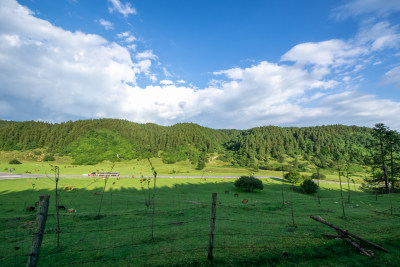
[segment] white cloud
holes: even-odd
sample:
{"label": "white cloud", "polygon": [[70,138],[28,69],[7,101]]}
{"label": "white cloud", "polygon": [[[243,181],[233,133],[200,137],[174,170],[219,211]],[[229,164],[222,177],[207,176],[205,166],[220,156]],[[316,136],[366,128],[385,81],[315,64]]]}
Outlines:
{"label": "white cloud", "polygon": [[[30,10],[20,5],[15,0],[3,0],[0,5],[0,24],[3,25],[0,30],[0,93],[2,99],[24,102],[20,107],[21,113],[26,112],[24,116],[52,120],[59,118],[78,117],[89,118],[102,111],[107,106],[107,116],[120,116],[116,107],[111,104],[120,98],[118,91],[127,83],[135,84],[137,77],[147,70],[144,63],[134,63],[127,49],[115,43],[111,43],[97,35],[66,31],[34,16]],[[143,69],[137,69],[135,64],[139,64]],[[36,107],[42,107],[45,114],[41,114],[41,109]],[[103,105],[97,105],[100,101]]]}
{"label": "white cloud", "polygon": [[112,23],[106,20],[102,19],[100,19],[99,22],[99,24],[105,28],[107,30],[113,29],[114,27]]}
{"label": "white cloud", "polygon": [[127,17],[131,14],[136,14],[137,12],[135,8],[131,6],[131,5],[129,2],[125,4],[123,4],[118,0],[107,0],[114,6],[109,8],[110,13],[111,13],[116,10],[120,13],[125,17]]}
{"label": "white cloud", "polygon": [[134,52],[137,50],[137,45],[135,44],[132,44],[125,46],[130,50]]}
{"label": "white cloud", "polygon": [[170,80],[163,80],[159,82],[161,83],[159,84],[166,85],[170,85],[175,84]]}
{"label": "white cloud", "polygon": [[137,40],[138,39],[129,32],[123,32],[118,34],[117,33],[117,37],[124,40],[124,42],[129,43],[131,43]]}
{"label": "white cloud", "polygon": [[373,51],[378,50],[383,50],[381,49],[400,47],[400,40],[399,27],[398,25],[392,26],[389,22],[385,21],[381,21],[371,25],[368,23],[364,25],[356,37],[357,42],[362,45],[366,45],[370,47],[368,48]]}
{"label": "white cloud", "polygon": [[[365,59],[374,52],[373,45],[378,35],[346,41],[340,40],[300,44],[294,47],[282,56],[282,61],[278,63],[263,61],[245,68],[238,67],[214,72],[215,77],[206,88],[196,88],[182,80],[173,83],[170,79],[161,80],[159,85],[139,86],[138,77],[145,77],[153,82],[157,82],[157,75],[151,71],[155,60],[159,60],[152,50],[139,52],[108,41],[97,35],[66,31],[34,16],[30,10],[20,5],[14,0],[2,0],[0,4],[0,96],[0,117],[11,120],[14,113],[21,119],[40,119],[48,121],[61,121],[76,118],[114,117],[139,122],[153,122],[163,124],[190,121],[217,128],[248,128],[267,124],[299,126],[340,123],[372,126],[375,122],[385,122],[392,128],[400,129],[400,124],[396,114],[400,114],[400,103],[360,93],[354,90],[346,92],[348,84],[363,77],[355,77],[354,69],[377,61]],[[386,73],[385,78],[387,82],[399,84],[400,70],[396,67]],[[122,40],[132,36],[128,31],[118,35]],[[394,27],[381,27],[395,31]],[[384,44],[381,49],[393,46]]]}
{"label": "white cloud", "polygon": [[390,14],[395,12],[400,11],[400,1],[394,0],[352,0],[354,1],[349,1],[345,4],[334,9],[333,13],[338,19],[342,19],[346,18],[350,16],[357,16],[363,14],[369,14],[373,13],[382,16],[386,16]]}
{"label": "white cloud", "polygon": [[144,73],[148,75],[150,74],[151,60],[145,59],[146,60],[142,60],[135,64],[134,65],[134,69],[135,73]]}
{"label": "white cloud", "polygon": [[159,58],[155,55],[154,55],[152,50],[146,50],[142,52],[136,54],[135,58],[138,60],[149,59],[153,60],[157,60]]}
{"label": "white cloud", "polygon": [[338,123],[353,124],[372,126],[379,121],[389,125],[391,128],[400,129],[400,122],[397,118],[400,113],[400,103],[387,99],[378,99],[375,95],[364,94],[357,92],[344,92],[339,94],[335,94],[325,98],[319,105],[329,108],[328,114],[335,114],[331,118],[327,117],[331,122],[334,118]]}
{"label": "white cloud", "polygon": [[398,67],[395,67],[389,71],[384,74],[382,81],[383,79],[383,84],[394,84],[398,86],[400,89],[400,66],[396,66]]}
{"label": "white cloud", "polygon": [[299,64],[303,65],[310,64],[314,64],[322,66],[328,66],[332,65],[336,67],[347,64],[353,62],[355,58],[367,52],[366,48],[354,46],[345,42],[341,40],[336,40],[335,39],[316,43],[303,43],[295,46],[282,56],[281,61],[293,61]]}
{"label": "white cloud", "polygon": [[168,70],[166,67],[163,67],[162,69],[165,77],[172,77],[173,76]]}

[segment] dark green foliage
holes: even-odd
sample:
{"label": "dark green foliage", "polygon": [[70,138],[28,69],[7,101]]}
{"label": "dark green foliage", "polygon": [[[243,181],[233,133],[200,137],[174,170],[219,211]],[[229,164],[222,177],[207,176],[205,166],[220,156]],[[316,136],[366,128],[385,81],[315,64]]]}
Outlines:
{"label": "dark green foliage", "polygon": [[54,156],[50,155],[46,155],[43,159],[43,161],[55,161],[55,160]]}
{"label": "dark green foliage", "polygon": [[206,166],[206,164],[204,160],[199,160],[197,165],[196,168],[197,170],[201,170],[205,168]]}
{"label": "dark green foliage", "polygon": [[[318,174],[317,173],[313,173],[311,176],[311,179],[318,179]],[[321,173],[319,173],[319,179],[324,180],[322,179],[326,179],[326,175],[325,175]]]}
{"label": "dark green foliage", "polygon": [[302,178],[302,177],[299,172],[293,171],[289,171],[289,172],[285,174],[285,181],[286,179],[289,183],[294,184],[298,183]]}
{"label": "dark green foliage", "polygon": [[120,137],[118,133],[114,131],[100,130],[91,130],[88,134],[74,143],[70,146],[71,154],[75,160],[73,164],[89,165],[93,165],[100,162],[105,160],[109,160],[113,162],[118,161],[122,159],[132,159],[132,156],[134,153],[133,147],[126,141]]}
{"label": "dark green foliage", "polygon": [[[29,121],[23,122],[1,121],[0,128],[0,150],[45,150],[56,155],[71,155],[77,164],[93,164],[100,160],[111,159],[119,153],[124,158],[137,158],[141,159],[162,156],[164,163],[174,163],[178,161],[189,159],[195,167],[200,160],[204,160],[206,154],[218,153],[220,160],[238,166],[247,166],[255,170],[259,167],[265,168],[270,157],[274,158],[282,163],[290,156],[296,158],[310,159],[319,158],[320,168],[333,167],[334,161],[330,152],[340,147],[346,147],[352,164],[359,163],[364,160],[368,145],[373,140],[371,128],[337,125],[299,128],[293,127],[284,128],[272,126],[259,127],[248,130],[216,130],[204,127],[191,123],[182,123],[167,127],[159,126],[151,123],[143,124],[133,123],[125,120],[107,119],[72,121],[59,124]],[[91,152],[95,156],[96,141],[103,144],[106,140],[114,142],[104,151],[96,151],[100,153],[108,153],[107,156],[96,156],[94,161],[87,159],[87,146],[92,147]],[[298,171],[305,171],[310,167],[295,160],[292,167]],[[97,133],[107,133],[107,137],[100,134],[94,135],[93,131]],[[101,140],[95,141],[98,136]]]}
{"label": "dark green foliage", "polygon": [[13,159],[9,161],[9,164],[22,164],[19,160],[15,159]]}
{"label": "dark green foliage", "polygon": [[306,179],[302,182],[301,187],[304,193],[309,194],[313,194],[318,191],[318,186],[313,180],[309,179]]}
{"label": "dark green foliage", "polygon": [[397,180],[394,184],[393,189],[393,193],[400,193],[400,182],[398,181]]}
{"label": "dark green foliage", "polygon": [[[321,157],[322,168],[333,167],[332,155],[328,152],[337,148],[339,144],[346,144],[348,152],[352,154],[351,162],[362,162],[367,149],[366,145],[372,140],[371,129],[364,127],[333,125],[331,126],[324,126],[297,128],[293,127],[283,128],[274,126],[260,127],[242,131],[225,144],[226,149],[234,152],[235,158],[238,165],[248,163],[255,159],[262,161],[267,158],[272,157],[276,159],[281,163],[285,163],[285,155],[289,155],[296,158],[299,155],[304,155],[304,159],[310,159],[310,157]],[[295,167],[304,170],[308,167],[304,165]]]}
{"label": "dark green foliage", "polygon": [[179,161],[181,161],[187,159],[187,154],[183,149],[179,149],[177,148],[168,152],[164,152],[162,155],[162,161],[167,164],[173,164]]}
{"label": "dark green foliage", "polygon": [[238,188],[243,189],[249,192],[254,192],[254,188],[255,189],[263,190],[263,185],[262,181],[258,179],[253,176],[242,176],[237,180],[235,181],[234,186]]}
{"label": "dark green foliage", "polygon": [[374,138],[370,144],[370,156],[365,163],[372,166],[375,175],[370,175],[373,176],[364,180],[369,184],[374,186],[377,184],[384,184],[386,193],[394,189],[394,184],[400,177],[400,166],[399,162],[400,154],[400,135],[397,131],[391,130],[387,126],[382,123],[378,123],[372,130],[372,134]]}
{"label": "dark green foliage", "polygon": [[[159,151],[163,151],[162,157],[168,162],[174,162],[189,159],[195,164],[208,153],[224,151],[222,144],[226,142],[239,132],[235,130],[215,130],[190,123],[177,124],[169,127],[164,127],[149,123],[145,124],[134,123],[124,120],[108,119],[73,121],[58,124],[53,124],[41,122],[11,122],[1,121],[0,130],[0,150],[20,150],[45,148],[52,153],[60,155],[71,155],[75,160],[75,164],[93,164],[100,160],[113,158],[117,154],[121,154],[123,158],[137,158],[141,159],[158,156]],[[114,155],[98,156],[95,152],[96,142],[103,143],[112,139],[113,143],[105,151],[117,152]],[[91,147],[91,153],[97,157],[93,160],[87,159],[87,146]],[[101,134],[94,135],[93,132],[107,132],[108,137]],[[101,141],[96,141],[94,137],[100,137]],[[96,152],[103,153],[105,150]]]}

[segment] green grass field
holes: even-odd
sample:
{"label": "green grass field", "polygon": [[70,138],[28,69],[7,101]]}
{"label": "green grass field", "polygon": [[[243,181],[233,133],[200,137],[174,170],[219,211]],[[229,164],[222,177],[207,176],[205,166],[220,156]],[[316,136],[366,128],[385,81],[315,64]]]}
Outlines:
{"label": "green grass field", "polygon": [[[46,174],[50,176],[54,176],[54,166],[59,166],[61,175],[79,175],[86,174],[97,171],[111,171],[112,162],[103,162],[96,165],[72,165],[73,160],[69,157],[60,157],[56,156],[56,161],[52,162],[46,162],[40,161],[40,157],[36,156],[32,153],[13,151],[10,152],[0,151],[0,172],[6,172],[11,168],[16,169],[12,172],[15,173]],[[191,164],[188,160],[175,163],[176,164],[164,164],[161,158],[152,158],[151,161],[159,175],[188,176],[192,175],[199,176],[234,176],[249,175],[250,171],[249,168],[229,166],[223,162],[211,157],[204,170],[196,170],[195,166]],[[116,162],[113,170],[120,172],[121,175],[132,175],[136,176],[147,175],[153,175],[148,160],[123,160],[120,162]],[[352,172],[349,182],[362,183],[365,177],[371,175],[364,172]],[[263,176],[282,177],[282,171],[262,170],[253,173],[257,176]],[[327,176],[325,180],[334,181],[339,181],[338,174],[336,170],[321,170],[321,172]],[[20,160],[24,164],[7,164],[13,158]],[[311,169],[307,172],[301,173],[309,176],[317,170]],[[342,182],[347,182],[345,177],[342,176]]]}
{"label": "green grass field", "polygon": [[[50,194],[50,208],[38,266],[60,266],[76,264],[83,266],[206,266],[210,265],[221,266],[277,265],[282,266],[400,266],[400,198],[398,194],[380,195],[375,201],[375,195],[360,191],[358,187],[351,185],[351,201],[347,201],[348,191],[344,191],[346,218],[342,216],[340,192],[338,184],[321,184],[321,205],[315,196],[306,195],[296,189],[292,197],[289,184],[284,184],[284,199],[287,204],[282,204],[282,184],[280,180],[263,179],[264,190],[253,193],[242,192],[233,186],[234,179],[208,179],[158,178],[155,198],[154,241],[151,237],[152,206],[145,206],[150,194],[146,183],[140,182],[140,178],[108,178],[103,198],[95,192],[102,193],[105,183],[104,178],[59,178],[60,205],[76,209],[76,213],[60,212],[60,249],[56,244],[55,187],[54,175],[45,178],[29,179],[0,180],[0,266],[20,266],[26,264],[33,235],[36,214],[25,211],[25,207],[34,205],[41,195]],[[374,259],[363,255],[342,240],[322,238],[322,233],[336,234],[332,229],[309,218],[310,215],[319,215],[327,221],[387,248],[391,252],[382,252],[367,246],[376,252]],[[218,194],[214,250],[214,262],[208,262],[207,255],[211,210],[211,195],[214,191]],[[392,201],[394,215],[389,215],[390,197]],[[293,203],[295,226],[292,222],[291,203]],[[151,178],[149,186],[151,195],[154,179]],[[241,203],[244,198],[249,199],[247,204]],[[67,186],[76,190],[63,190]]]}

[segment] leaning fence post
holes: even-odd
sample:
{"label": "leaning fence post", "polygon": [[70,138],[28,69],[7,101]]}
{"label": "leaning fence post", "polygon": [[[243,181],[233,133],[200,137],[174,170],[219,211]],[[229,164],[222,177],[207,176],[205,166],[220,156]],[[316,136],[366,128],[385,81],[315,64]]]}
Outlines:
{"label": "leaning fence post", "polygon": [[28,260],[26,267],[35,267],[37,264],[39,257],[40,249],[43,237],[47,216],[49,205],[49,200],[50,196],[48,195],[44,195],[40,196],[39,204],[39,208],[36,219],[36,229],[34,233],[31,249]]}
{"label": "leaning fence post", "polygon": [[213,248],[214,234],[216,215],[216,209],[217,193],[212,193],[212,210],[211,214],[210,231],[209,237],[208,256],[208,260],[213,260]]}

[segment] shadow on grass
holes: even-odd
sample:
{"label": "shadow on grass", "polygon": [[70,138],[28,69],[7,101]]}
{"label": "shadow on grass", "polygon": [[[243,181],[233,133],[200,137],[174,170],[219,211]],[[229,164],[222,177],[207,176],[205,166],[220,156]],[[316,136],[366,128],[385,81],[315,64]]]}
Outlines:
{"label": "shadow on grass", "polygon": [[[55,184],[51,179],[41,178],[21,181],[8,181],[5,189],[0,192],[0,211],[2,228],[1,235],[5,241],[0,241],[0,247],[5,254],[16,255],[15,263],[21,263],[30,246],[36,212],[28,212],[24,209],[28,206],[34,206],[40,195],[50,194],[49,222],[46,229],[49,239],[45,239],[43,254],[53,255],[46,264],[54,264],[51,260],[66,264],[76,261],[81,262],[92,262],[100,257],[103,262],[116,257],[123,259],[136,259],[138,265],[231,265],[295,265],[301,262],[311,265],[320,265],[345,264],[349,261],[355,265],[361,265],[367,262],[344,243],[337,241],[327,241],[321,238],[319,234],[330,229],[309,219],[309,215],[322,215],[339,225],[363,224],[362,233],[367,234],[375,229],[376,225],[382,226],[382,230],[386,231],[372,237],[383,242],[394,237],[387,231],[398,228],[399,219],[388,218],[382,215],[377,215],[374,210],[387,200],[378,201],[375,206],[371,206],[375,196],[361,192],[354,194],[355,201],[367,203],[361,206],[346,204],[349,219],[341,219],[341,208],[336,200],[341,196],[338,189],[323,189],[320,193],[325,199],[320,206],[315,197],[300,193],[297,187],[293,195],[295,220],[298,228],[291,227],[290,206],[282,203],[282,183],[276,183],[274,179],[262,179],[264,183],[264,190],[251,193],[234,188],[234,180],[214,179],[180,179],[158,178],[155,200],[155,219],[156,231],[155,242],[150,239],[152,216],[152,207],[145,204],[153,198],[152,178],[150,187],[140,182],[140,178],[109,178],[103,196],[104,180],[87,178],[63,178],[60,183],[59,196],[59,205],[65,206],[66,210],[60,210],[64,251],[67,255],[51,254],[54,249],[55,213]],[[217,209],[215,262],[210,264],[206,259],[211,209],[211,195],[214,191],[218,194]],[[284,183],[284,201],[291,201],[290,185]],[[200,252],[186,253],[184,249],[201,246]],[[377,255],[385,263],[390,263],[390,259],[384,254]],[[13,263],[0,257],[0,265],[8,266]],[[397,236],[393,243],[388,243],[397,248],[399,243]],[[400,200],[397,196],[392,202],[399,207]],[[154,260],[146,257],[158,252]],[[112,265],[118,266],[118,261],[110,261]],[[77,211],[69,214],[67,209],[74,209]],[[22,247],[16,253],[15,246]],[[243,199],[247,199],[249,203],[243,204]],[[399,251],[394,255],[399,259]],[[19,236],[26,233],[25,239]],[[175,254],[175,250],[183,252]],[[342,255],[339,260],[336,255]]]}

